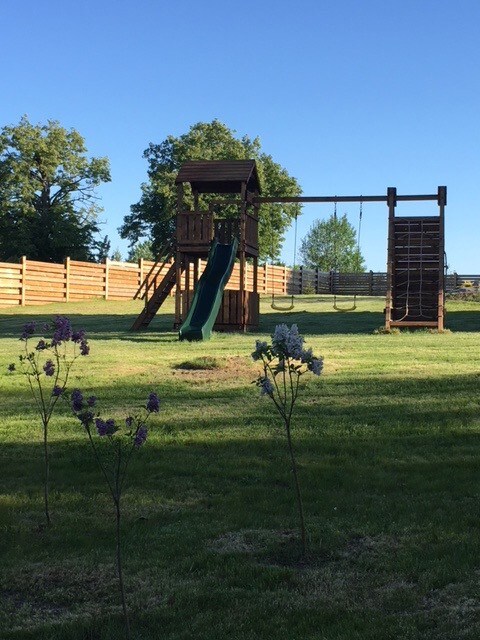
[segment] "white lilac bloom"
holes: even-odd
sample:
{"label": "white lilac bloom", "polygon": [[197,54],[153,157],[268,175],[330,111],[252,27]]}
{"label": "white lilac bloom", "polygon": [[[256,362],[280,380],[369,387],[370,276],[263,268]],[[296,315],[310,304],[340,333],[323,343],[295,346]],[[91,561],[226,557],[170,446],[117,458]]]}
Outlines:
{"label": "white lilac bloom", "polygon": [[309,363],[308,367],[312,372],[314,375],[318,375],[318,376],[322,373],[323,367],[323,358],[321,357],[319,358],[313,357]]}
{"label": "white lilac bloom", "polygon": [[289,330],[286,324],[282,324],[276,325],[274,333],[272,337],[272,343],[277,344],[285,344],[289,333]]}
{"label": "white lilac bloom", "polygon": [[306,363],[310,362],[313,357],[313,355],[312,348],[310,348],[302,350],[299,360],[300,359],[302,363]]}
{"label": "white lilac bloom", "polygon": [[259,360],[262,356],[262,355],[266,353],[268,346],[267,342],[258,340],[256,340],[255,349],[255,350],[252,354],[252,359],[255,361]]}
{"label": "white lilac bloom", "polygon": [[303,349],[304,338],[299,334],[297,325],[293,324],[287,335],[285,343],[286,345],[286,356],[297,360],[301,359]]}

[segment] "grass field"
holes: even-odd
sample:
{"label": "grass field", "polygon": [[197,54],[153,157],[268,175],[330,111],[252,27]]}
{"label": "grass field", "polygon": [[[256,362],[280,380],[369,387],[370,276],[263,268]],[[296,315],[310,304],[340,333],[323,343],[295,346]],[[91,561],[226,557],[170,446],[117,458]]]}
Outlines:
{"label": "grass field", "polygon": [[[70,385],[96,394],[103,413],[123,417],[154,389],[161,398],[161,412],[153,417],[149,439],[132,462],[124,503],[125,578],[134,639],[197,640],[381,640],[394,639],[477,640],[480,636],[480,427],[479,404],[480,360],[480,303],[450,303],[446,323],[451,331],[439,334],[422,331],[389,335],[373,333],[383,322],[383,300],[364,298],[354,313],[335,313],[328,298],[298,297],[295,310],[281,315],[263,301],[260,332],[253,334],[217,334],[207,343],[180,343],[172,331],[172,301],[144,334],[127,331],[139,309],[138,303],[90,302],[0,310],[0,372],[18,357],[21,328],[28,319],[48,319],[60,312],[88,331],[92,354],[78,362]],[[115,572],[112,505],[80,426],[64,407],[51,422],[51,528],[45,528],[43,515],[41,428],[22,376],[0,373],[0,639],[114,640],[122,637],[122,619]],[[303,490],[310,549],[308,560],[299,561],[296,511],[285,441],[268,398],[260,398],[253,384],[260,367],[249,358],[257,338],[266,339],[278,322],[297,323],[309,346],[326,359],[322,377],[306,376],[294,419],[294,438]]]}

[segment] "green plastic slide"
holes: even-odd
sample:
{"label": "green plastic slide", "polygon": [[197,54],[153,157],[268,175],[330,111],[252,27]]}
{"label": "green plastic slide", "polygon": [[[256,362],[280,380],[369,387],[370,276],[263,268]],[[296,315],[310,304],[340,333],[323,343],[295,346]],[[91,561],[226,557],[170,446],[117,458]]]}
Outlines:
{"label": "green plastic slide", "polygon": [[222,301],[223,292],[232,272],[238,246],[237,238],[232,244],[221,244],[215,239],[210,249],[206,267],[196,286],[191,307],[184,322],[179,330],[179,340],[197,341],[209,339]]}

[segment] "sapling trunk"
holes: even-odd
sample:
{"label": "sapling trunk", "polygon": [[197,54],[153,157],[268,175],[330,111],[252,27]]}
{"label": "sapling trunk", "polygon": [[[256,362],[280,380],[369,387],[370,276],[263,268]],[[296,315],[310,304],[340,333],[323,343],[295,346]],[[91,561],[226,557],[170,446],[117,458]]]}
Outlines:
{"label": "sapling trunk", "polygon": [[128,612],[123,578],[121,544],[121,518],[120,497],[119,495],[115,501],[116,513],[116,559],[119,587],[121,597],[125,628],[125,636],[126,640],[130,640],[130,628]]}
{"label": "sapling trunk", "polygon": [[48,434],[48,422],[44,421],[43,426],[43,437],[44,459],[44,506],[47,525],[50,526],[51,522],[49,510],[49,457]]}
{"label": "sapling trunk", "polygon": [[297,466],[293,448],[290,430],[290,425],[286,424],[287,441],[290,455],[294,480],[299,515],[301,536],[302,552],[302,556],[306,556],[307,548],[306,531],[304,515],[303,504],[300,487]]}

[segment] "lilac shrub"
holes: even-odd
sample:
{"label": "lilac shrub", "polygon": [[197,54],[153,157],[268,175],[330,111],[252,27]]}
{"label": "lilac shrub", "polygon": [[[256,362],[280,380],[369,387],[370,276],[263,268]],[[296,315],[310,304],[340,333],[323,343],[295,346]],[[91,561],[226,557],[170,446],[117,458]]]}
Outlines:
{"label": "lilac shrub", "polygon": [[[51,323],[41,324],[31,321],[24,325],[20,339],[24,344],[23,353],[19,355],[20,367],[20,372],[26,376],[34,401],[41,419],[43,432],[44,468],[44,505],[47,524],[51,522],[49,507],[49,452],[48,431],[49,423],[59,399],[64,395],[72,366],[79,357],[89,355],[90,348],[84,330],[73,330],[69,319],[63,316],[56,316]],[[15,364],[10,364],[7,369],[13,373],[16,369]]]}
{"label": "lilac shrub", "polygon": [[295,488],[300,524],[302,551],[305,556],[307,547],[304,513],[296,461],[293,448],[291,432],[293,409],[299,393],[301,376],[309,372],[319,376],[323,369],[323,358],[314,356],[311,348],[304,349],[304,338],[299,334],[297,324],[292,324],[290,330],[285,323],[276,326],[270,345],[269,343],[257,340],[255,350],[252,354],[253,361],[261,361],[263,368],[263,374],[259,376],[255,382],[262,396],[268,396],[273,402],[275,407],[282,419],[285,430],[295,484]]}
{"label": "lilac shrub", "polygon": [[[160,402],[156,393],[150,393],[141,415],[129,416],[120,424],[111,418],[105,420],[95,413],[97,398],[93,396],[85,397],[81,390],[76,389],[71,392],[70,398],[72,410],[82,424],[88,437],[94,457],[106,482],[115,507],[116,527],[116,559],[118,579],[125,625],[126,639],[130,639],[130,627],[123,578],[121,546],[121,499],[128,468],[133,453],[145,443],[148,435],[147,422],[152,413],[158,413],[160,409]],[[100,446],[101,441],[105,441],[105,447]]]}

